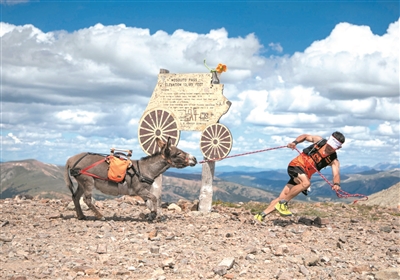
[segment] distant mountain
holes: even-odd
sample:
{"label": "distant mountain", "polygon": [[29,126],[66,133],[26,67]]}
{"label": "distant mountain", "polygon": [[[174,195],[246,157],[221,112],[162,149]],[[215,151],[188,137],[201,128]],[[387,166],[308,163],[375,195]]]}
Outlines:
{"label": "distant mountain", "polygon": [[351,174],[358,173],[366,171],[373,169],[372,168],[368,166],[362,166],[352,165],[349,165],[345,166],[341,166],[340,170],[342,174],[346,174],[350,173]]}
{"label": "distant mountain", "polygon": [[[70,198],[71,194],[69,190],[66,186],[63,178],[64,166],[59,166],[43,163],[32,159],[20,161],[8,162],[0,164],[1,172],[1,187],[0,198],[2,199],[15,196],[19,194],[28,194],[34,196],[53,198]],[[194,200],[199,198],[201,183],[201,173],[177,173],[185,169],[174,169],[172,168],[163,175],[163,186],[162,201],[176,201],[182,198]],[[231,202],[240,201],[246,202],[251,200],[256,201],[268,201],[275,195],[264,190],[229,182],[223,181],[215,178],[213,186],[214,191],[213,196],[213,200],[233,201]],[[99,200],[113,197],[101,193],[98,191],[94,191],[94,197]]]}
{"label": "distant mountain", "polygon": [[[64,166],[58,166],[44,163],[31,159],[27,160],[1,163],[1,187],[0,198],[12,197],[18,194],[40,195],[41,197],[58,198],[71,197],[70,191],[66,186],[63,178]],[[268,202],[278,194],[289,179],[285,170],[268,170],[260,171],[256,168],[248,170],[242,166],[234,170],[226,168],[227,172],[222,168],[218,167],[218,172],[215,173],[213,184],[214,191],[212,199],[233,202],[261,201]],[[383,171],[372,169],[360,168],[360,173],[347,173],[341,175],[341,181],[342,189],[348,193],[353,194],[357,193],[369,195],[388,188],[400,181],[400,169],[395,169]],[[181,169],[170,168],[163,176],[163,187],[162,200],[171,202],[182,198],[194,200],[198,199],[201,186],[201,168],[197,168],[198,172],[191,168]],[[307,197],[301,194],[295,198],[301,200],[334,200],[338,199],[328,184],[316,173],[312,179],[311,193]],[[331,169],[327,168],[321,172],[328,180],[332,180]],[[95,191],[94,196],[97,200],[111,197]],[[354,166],[348,169],[356,170]],[[195,171],[190,173],[191,169]]]}
{"label": "distant mountain", "polygon": [[[215,175],[216,174],[227,172],[245,172],[249,173],[256,172],[261,172],[269,169],[264,168],[260,168],[248,166],[230,166],[220,165],[216,163]],[[200,163],[199,165],[189,168],[180,169],[175,172],[183,174],[194,173],[201,174],[202,172],[202,166]],[[174,169],[169,169],[172,170]]]}
{"label": "distant mountain", "polygon": [[[385,171],[371,170],[364,171],[359,174],[341,174],[341,186],[342,190],[350,194],[357,194],[369,195],[387,188],[399,182],[400,180],[400,169],[396,169]],[[264,171],[266,172],[248,173],[236,173],[228,172],[219,174],[217,177],[223,180],[266,190],[272,192],[279,192],[288,181],[288,177],[285,171]],[[296,198],[301,199],[308,199],[319,200],[323,198],[337,199],[336,194],[325,180],[317,174],[314,174],[312,178],[311,192],[308,197],[301,195]],[[324,170],[321,174],[332,183],[332,176],[330,168]]]}
{"label": "distant mountain", "polygon": [[369,196],[368,200],[357,202],[360,204],[370,205],[374,205],[393,208],[398,208],[400,211],[400,181],[399,183],[379,192],[375,193],[370,196]]}
{"label": "distant mountain", "polygon": [[[357,194],[370,195],[388,188],[400,182],[400,169],[392,169],[394,170],[382,171],[372,170],[363,172],[359,174],[347,174],[347,178],[342,178],[341,186],[342,190],[350,194]],[[336,194],[324,180],[319,179],[314,182],[314,187],[312,190],[312,195],[319,196],[326,196],[334,198]],[[331,176],[329,178],[331,181]]]}
{"label": "distant mountain", "polygon": [[218,166],[215,171],[216,173],[217,174],[223,172],[221,173],[230,172],[247,172],[245,173],[261,172],[269,169],[264,168],[261,168],[249,166]]}
{"label": "distant mountain", "polygon": [[70,193],[65,184],[63,178],[63,171],[64,167],[62,167],[50,164],[46,164],[33,159],[26,159],[28,160],[16,161],[11,161],[0,164],[1,168],[1,190],[0,197],[3,198],[12,197],[18,194],[24,193],[34,195],[40,195],[44,197],[64,197]]}
{"label": "distant mountain", "polygon": [[[380,163],[373,166],[365,166],[351,165],[341,166],[341,174],[354,174],[363,172],[371,170],[376,170],[381,171],[392,170],[398,168],[400,168],[400,164]],[[268,171],[286,172],[286,168],[280,169],[273,169],[263,168],[248,166],[237,166],[219,165],[217,162],[215,172],[216,176],[221,173],[236,172],[254,173]],[[180,173],[196,173],[201,174],[202,170],[201,164],[195,167],[191,168],[181,169],[176,172]],[[326,171],[331,172],[329,168],[327,168],[322,171],[324,174]]]}
{"label": "distant mountain", "polygon": [[397,169],[395,168],[399,169],[400,167],[400,162],[396,164],[386,163],[379,163],[373,166],[373,169],[380,170],[386,170]]}

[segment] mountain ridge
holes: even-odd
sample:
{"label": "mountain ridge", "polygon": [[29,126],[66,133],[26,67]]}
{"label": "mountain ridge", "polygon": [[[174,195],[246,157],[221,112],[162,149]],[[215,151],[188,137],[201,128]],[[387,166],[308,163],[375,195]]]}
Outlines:
{"label": "mountain ridge", "polygon": [[[64,198],[72,195],[66,187],[63,178],[64,167],[45,163],[32,159],[1,163],[1,198],[12,197],[19,194],[25,194]],[[213,200],[218,200],[234,202],[243,201],[243,202],[252,201],[268,202],[278,195],[288,178],[285,170],[266,170],[255,172],[242,171],[216,172],[213,183]],[[390,187],[400,181],[400,168],[387,171],[381,171],[369,169],[357,174],[342,174],[342,189],[349,193],[358,193],[369,195]],[[172,169],[163,174],[163,184],[162,201],[175,201],[183,198],[193,200],[199,197],[201,185],[201,173],[182,173],[182,169]],[[337,200],[336,193],[332,191],[328,184],[316,174],[312,179],[312,188],[309,196],[299,195],[295,200],[314,201]],[[112,198],[97,191],[94,194],[97,199]],[[330,170],[324,170],[324,176],[331,180]]]}

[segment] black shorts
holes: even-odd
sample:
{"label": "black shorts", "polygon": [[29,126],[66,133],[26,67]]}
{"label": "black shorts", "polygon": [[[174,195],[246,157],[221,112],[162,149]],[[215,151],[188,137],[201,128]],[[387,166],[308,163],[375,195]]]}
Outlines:
{"label": "black shorts", "polygon": [[290,178],[290,179],[287,183],[287,184],[296,185],[298,184],[294,181],[294,178],[298,177],[298,174],[305,174],[305,172],[301,167],[295,166],[288,166],[287,171]]}

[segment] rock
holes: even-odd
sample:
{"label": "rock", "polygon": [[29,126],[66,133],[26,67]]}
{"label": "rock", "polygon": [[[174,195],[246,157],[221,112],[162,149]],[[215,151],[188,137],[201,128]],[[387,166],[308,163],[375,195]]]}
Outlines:
{"label": "rock", "polygon": [[99,254],[106,254],[107,252],[107,245],[105,244],[99,244],[97,247],[96,252]]}
{"label": "rock", "polygon": [[303,275],[308,276],[310,274],[308,269],[303,265],[300,266],[300,271]]}
{"label": "rock", "polygon": [[378,271],[379,272],[374,273],[375,279],[378,280],[396,280],[400,279],[400,270],[397,266],[397,268],[390,268]]}
{"label": "rock", "polygon": [[164,259],[162,262],[162,268],[170,267],[171,269],[175,264],[175,260],[172,258],[167,258],[168,259]]}
{"label": "rock", "polygon": [[227,272],[227,267],[225,266],[216,266],[218,267],[214,267],[213,270],[214,273],[221,276],[225,275]]}
{"label": "rock", "polygon": [[225,258],[217,265],[220,266],[226,266],[228,270],[232,268],[235,262],[235,259],[231,257],[227,258]]}
{"label": "rock", "polygon": [[306,266],[313,266],[317,265],[317,264],[319,261],[319,257],[315,256],[311,257],[306,258],[304,262]]}
{"label": "rock", "polygon": [[384,226],[380,228],[380,231],[384,232],[389,233],[393,230],[392,229],[390,226]]}
{"label": "rock", "polygon": [[309,219],[310,218],[301,217],[300,219],[299,217],[298,223],[307,225],[308,226],[312,225],[313,224],[313,220]]}
{"label": "rock", "polygon": [[171,211],[180,212],[182,211],[181,206],[180,208],[177,204],[173,203],[171,204],[166,208]]}
{"label": "rock", "polygon": [[329,224],[330,223],[328,218],[324,218],[316,217],[313,221],[314,224],[318,226],[325,226]]}
{"label": "rock", "polygon": [[157,237],[158,233],[158,230],[152,230],[152,231],[148,233],[148,238],[149,240],[153,240]]}
{"label": "rock", "polygon": [[158,247],[151,247],[150,250],[151,253],[154,254],[158,254],[160,250],[160,248]]}

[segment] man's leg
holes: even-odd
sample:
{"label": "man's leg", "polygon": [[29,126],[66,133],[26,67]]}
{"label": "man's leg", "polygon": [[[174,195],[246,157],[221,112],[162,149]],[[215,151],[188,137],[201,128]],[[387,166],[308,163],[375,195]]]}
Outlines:
{"label": "man's leg", "polygon": [[[289,201],[295,197],[301,192],[308,189],[309,188],[311,184],[309,179],[308,178],[305,174],[298,174],[298,175],[295,179],[294,177],[294,182],[298,184],[294,185],[287,184],[284,189],[281,193],[279,197],[280,200],[284,200]],[[285,192],[285,189],[287,185],[289,190]]]}
{"label": "man's leg", "polygon": [[[310,185],[310,181],[306,175],[304,174],[298,174],[298,176],[294,178],[293,178],[295,183],[298,183],[295,185],[288,183],[283,189],[281,193],[278,198],[274,199],[269,205],[263,212],[262,215],[267,215],[272,212],[276,209],[277,204],[283,201],[286,203],[292,199],[304,190],[306,190]],[[291,215],[292,214],[288,210],[287,213],[290,213],[289,215]]]}

